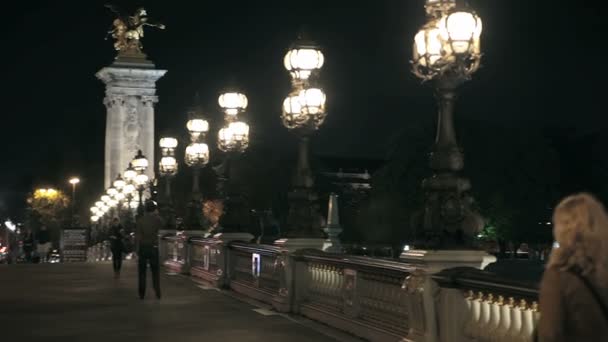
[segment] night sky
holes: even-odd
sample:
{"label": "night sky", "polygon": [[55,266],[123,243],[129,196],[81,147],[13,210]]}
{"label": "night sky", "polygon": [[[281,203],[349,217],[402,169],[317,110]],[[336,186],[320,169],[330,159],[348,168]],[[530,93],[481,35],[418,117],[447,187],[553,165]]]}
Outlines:
{"label": "night sky", "polygon": [[[278,151],[294,148],[294,139],[281,124],[279,117],[282,100],[290,90],[289,77],[282,65],[283,54],[302,26],[322,47],[327,60],[322,72],[322,83],[327,94],[329,114],[325,124],[313,139],[314,154],[355,158],[386,158],[388,143],[407,126],[417,125],[423,118],[436,115],[432,90],[419,82],[408,69],[414,34],[425,19],[422,0],[328,1],[159,1],[114,1],[119,5],[130,10],[142,3],[151,17],[168,26],[164,31],[147,28],[143,42],[145,51],[158,67],[169,71],[157,84],[160,101],[156,108],[157,134],[185,135],[186,112],[198,91],[203,107],[212,121],[222,119],[216,104],[218,92],[227,85],[237,85],[249,98],[248,120],[252,130],[252,144],[271,146]],[[2,98],[3,131],[0,136],[5,162],[0,169],[0,207],[12,211],[22,206],[23,195],[35,186],[48,185],[67,188],[67,178],[73,174],[82,177],[82,194],[96,194],[102,190],[104,132],[105,128],[104,85],[93,75],[100,69],[111,64],[115,55],[111,40],[103,40],[113,18],[102,1],[71,1],[19,2],[3,9]],[[566,189],[582,188],[577,171],[600,156],[585,145],[585,138],[606,130],[606,116],[601,86],[603,32],[598,6],[589,2],[562,2],[539,0],[470,0],[483,20],[482,48],[484,52],[483,66],[463,89],[457,108],[456,120],[469,120],[509,126],[515,135],[519,125],[533,126],[550,135],[562,145],[577,144],[563,155],[563,167],[569,169]]]}

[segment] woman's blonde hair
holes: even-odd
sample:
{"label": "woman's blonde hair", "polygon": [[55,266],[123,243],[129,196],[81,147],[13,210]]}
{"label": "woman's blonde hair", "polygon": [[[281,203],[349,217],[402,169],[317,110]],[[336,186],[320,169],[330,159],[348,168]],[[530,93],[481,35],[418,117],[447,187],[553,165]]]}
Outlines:
{"label": "woman's blonde hair", "polygon": [[555,239],[559,244],[558,248],[553,250],[547,267],[555,267],[562,270],[573,270],[579,272],[597,286],[608,287],[608,216],[602,204],[592,195],[585,193],[581,193],[564,198],[556,208],[553,215],[553,231]]}

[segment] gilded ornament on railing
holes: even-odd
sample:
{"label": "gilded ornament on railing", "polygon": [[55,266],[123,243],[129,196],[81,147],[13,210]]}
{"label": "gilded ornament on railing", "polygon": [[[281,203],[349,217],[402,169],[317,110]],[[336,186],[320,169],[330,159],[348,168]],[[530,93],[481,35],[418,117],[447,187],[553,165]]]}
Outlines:
{"label": "gilded ornament on railing", "polygon": [[424,292],[424,285],[426,281],[427,275],[422,271],[417,270],[407,276],[402,286],[407,292],[412,294],[418,292]]}
{"label": "gilded ornament on railing", "polygon": [[133,15],[129,16],[123,13],[115,5],[106,5],[116,16],[112,24],[112,29],[108,31],[106,38],[110,35],[115,39],[114,46],[115,50],[119,51],[119,55],[138,57],[145,57],[142,51],[143,47],[141,40],[144,36],[144,26],[155,27],[161,29],[165,29],[165,25],[151,22],[146,11],[143,7],[137,9]]}

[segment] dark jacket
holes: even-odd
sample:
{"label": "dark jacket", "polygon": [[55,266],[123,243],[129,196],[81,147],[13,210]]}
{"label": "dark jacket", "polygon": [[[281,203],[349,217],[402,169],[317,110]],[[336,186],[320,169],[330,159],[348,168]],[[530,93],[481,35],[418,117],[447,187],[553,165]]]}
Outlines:
{"label": "dark jacket", "polygon": [[137,221],[135,234],[136,244],[137,248],[146,247],[157,247],[158,243],[158,233],[162,226],[162,221],[158,214],[154,213],[147,213]]}
{"label": "dark jacket", "polygon": [[123,248],[123,241],[124,237],[123,232],[123,228],[119,223],[118,225],[110,227],[109,236],[110,243],[111,247],[111,249],[115,251],[124,249]]}
{"label": "dark jacket", "polygon": [[32,251],[33,249],[34,242],[34,238],[32,233],[26,233],[23,239],[23,249],[26,251]]}
{"label": "dark jacket", "polygon": [[40,230],[37,235],[37,242],[40,244],[44,244],[49,242],[50,240],[50,235],[48,230]]}
{"label": "dark jacket", "polygon": [[[544,273],[541,285],[540,296],[540,311],[541,317],[538,332],[540,342],[574,341],[578,342],[595,341],[608,341],[608,319],[603,313],[600,305],[582,280],[572,272],[559,270],[551,266]],[[599,295],[603,297],[605,303],[608,296],[608,289],[595,288]]]}

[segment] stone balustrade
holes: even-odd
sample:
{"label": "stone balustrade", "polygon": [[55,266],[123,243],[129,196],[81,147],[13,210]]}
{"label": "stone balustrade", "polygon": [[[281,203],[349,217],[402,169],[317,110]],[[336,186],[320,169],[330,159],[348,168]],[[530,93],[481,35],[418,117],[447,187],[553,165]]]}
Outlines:
{"label": "stone balustrade", "polygon": [[111,260],[112,256],[109,241],[104,241],[91,246],[87,250],[87,261],[91,262],[95,262]]}
{"label": "stone balustrade", "polygon": [[472,341],[531,341],[539,316],[537,301],[539,292],[534,286],[500,278],[491,273],[470,268],[455,268],[432,274],[417,266],[394,260],[324,253],[316,250],[303,250],[289,252],[278,247],[238,242],[228,242],[217,239],[200,239],[180,240],[190,248],[180,247],[176,238],[162,238],[169,251],[163,265],[170,268],[173,262],[188,264],[192,278],[198,282],[232,291],[272,306],[277,311],[299,314],[371,341],[467,342]]}
{"label": "stone balustrade", "polygon": [[188,243],[189,237],[181,235],[177,236],[165,236],[160,239],[159,251],[163,250],[166,256],[163,263],[166,268],[172,272],[182,274],[190,274],[190,262],[191,258],[190,253],[191,245]]}
{"label": "stone balustrade", "polygon": [[462,304],[450,313],[446,311],[446,320],[460,312],[463,340],[470,340],[484,342],[534,341],[533,337],[540,315],[538,308],[538,290],[535,286],[501,278],[491,273],[467,268],[446,270],[432,277],[442,288],[443,292],[448,292],[451,288],[462,295]]}
{"label": "stone balustrade", "polygon": [[298,291],[297,312],[312,319],[327,323],[358,336],[373,340],[395,341],[409,335],[410,295],[404,289],[404,285],[414,268],[406,264],[394,261],[361,257],[333,255],[315,251],[307,251],[293,256],[297,263],[301,265],[296,275],[299,279],[296,286],[296,294]]}

